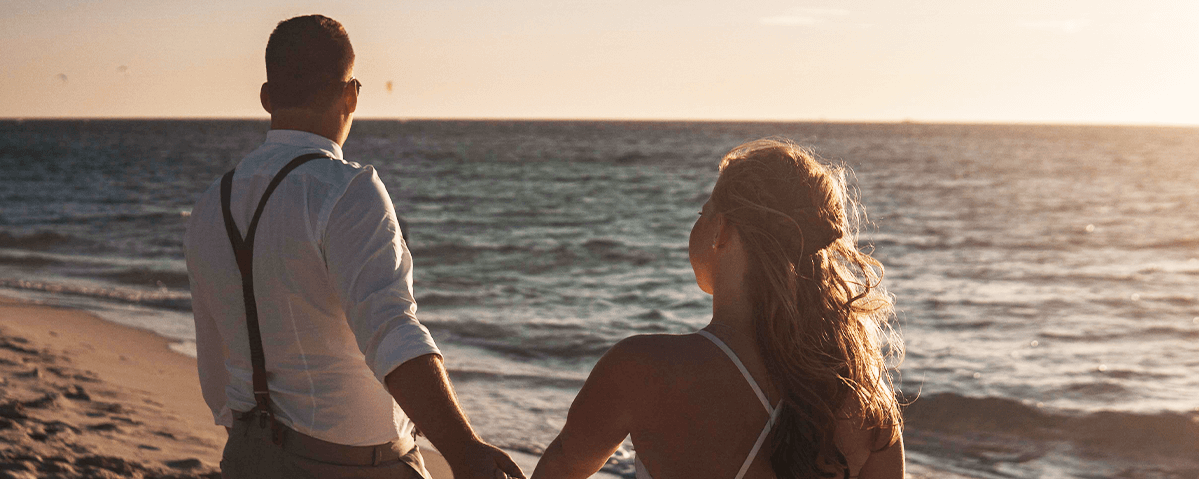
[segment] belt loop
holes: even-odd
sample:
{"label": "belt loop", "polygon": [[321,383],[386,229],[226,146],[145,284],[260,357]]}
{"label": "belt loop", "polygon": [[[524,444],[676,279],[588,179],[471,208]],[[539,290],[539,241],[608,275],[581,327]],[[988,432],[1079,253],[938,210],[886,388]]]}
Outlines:
{"label": "belt loop", "polygon": [[372,459],[372,466],[376,466],[380,465],[382,453],[381,448],[385,446],[377,446],[372,449],[373,458]]}

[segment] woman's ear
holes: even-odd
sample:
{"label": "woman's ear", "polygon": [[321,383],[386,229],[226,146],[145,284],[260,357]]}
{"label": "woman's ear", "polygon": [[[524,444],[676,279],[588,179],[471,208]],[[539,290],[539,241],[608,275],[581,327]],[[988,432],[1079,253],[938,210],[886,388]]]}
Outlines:
{"label": "woman's ear", "polygon": [[725,215],[717,213],[715,216],[716,226],[715,230],[716,234],[713,240],[716,247],[719,248],[725,247],[736,233],[735,229],[727,219]]}

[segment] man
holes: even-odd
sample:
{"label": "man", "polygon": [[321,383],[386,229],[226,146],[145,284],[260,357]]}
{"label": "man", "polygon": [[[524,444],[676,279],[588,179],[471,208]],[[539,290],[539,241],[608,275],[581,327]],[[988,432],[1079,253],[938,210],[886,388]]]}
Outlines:
{"label": "man", "polygon": [[221,464],[225,477],[429,477],[413,439],[414,425],[440,450],[457,478],[525,477],[505,453],[481,440],[471,428],[454,395],[437,348],[427,330],[417,321],[412,293],[412,263],[390,199],[374,168],[345,161],[341,148],[349,132],[361,85],[353,76],[354,54],[344,27],[330,18],[314,15],[283,20],[270,36],[266,51],[267,78],[259,97],[272,122],[264,144],[242,160],[233,173],[207,190],[194,207],[184,240],[193,297],[199,375],[204,396],[217,422],[230,432]]}

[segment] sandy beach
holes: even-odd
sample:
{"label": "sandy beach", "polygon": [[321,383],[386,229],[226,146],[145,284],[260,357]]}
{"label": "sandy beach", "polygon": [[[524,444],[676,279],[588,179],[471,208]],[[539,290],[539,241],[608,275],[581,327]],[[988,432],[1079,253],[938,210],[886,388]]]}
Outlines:
{"label": "sandy beach", "polygon": [[[109,323],[87,312],[0,298],[0,478],[64,477],[220,478],[218,467],[226,432],[214,424],[200,393],[195,360],[169,350],[170,341],[152,333]],[[444,459],[427,447],[422,447],[430,471],[435,478],[452,478]]]}

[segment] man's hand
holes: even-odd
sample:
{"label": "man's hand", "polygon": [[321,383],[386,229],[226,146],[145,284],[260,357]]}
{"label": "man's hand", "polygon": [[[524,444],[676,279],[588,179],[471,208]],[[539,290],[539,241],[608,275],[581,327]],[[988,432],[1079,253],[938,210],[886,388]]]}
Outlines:
{"label": "man's hand", "polygon": [[448,462],[456,479],[503,479],[509,477],[524,479],[525,475],[505,452],[485,442],[475,434],[457,400],[439,355],[429,354],[406,361],[385,377],[386,386],[399,405]]}
{"label": "man's hand", "polygon": [[508,477],[524,479],[525,475],[518,465],[501,449],[481,441],[475,441],[463,451],[462,457],[451,461],[449,454],[442,453],[450,464],[455,479],[503,479]]}

